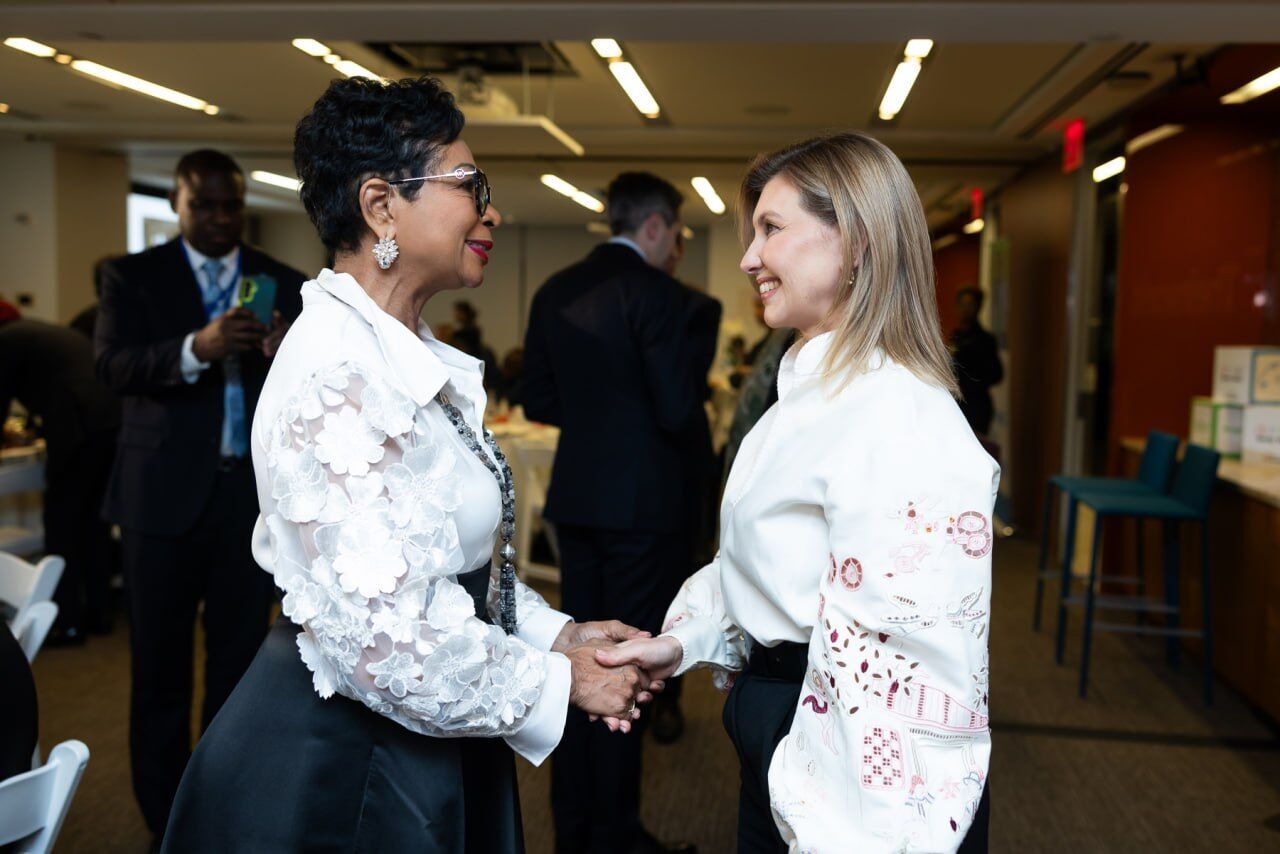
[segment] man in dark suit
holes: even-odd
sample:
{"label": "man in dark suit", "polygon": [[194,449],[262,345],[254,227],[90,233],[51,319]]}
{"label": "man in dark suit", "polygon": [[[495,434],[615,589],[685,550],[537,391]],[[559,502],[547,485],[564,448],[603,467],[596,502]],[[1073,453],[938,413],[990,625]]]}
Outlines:
{"label": "man in dark suit", "polygon": [[[578,620],[615,618],[656,633],[677,587],[690,568],[692,528],[699,509],[684,467],[692,456],[686,443],[705,432],[706,376],[713,359],[720,307],[715,300],[681,285],[662,269],[682,228],[679,216],[682,197],[668,182],[647,173],[622,174],[610,185],[608,215],[613,237],[582,261],[552,276],[534,297],[525,345],[524,404],[528,417],[562,427],[545,508],[545,517],[556,525],[561,554],[561,608]],[[639,821],[640,732],[620,738],[571,708],[561,743],[553,757],[552,800],[558,852],[692,850],[662,845],[643,829]]]}
{"label": "man in dark suit", "polygon": [[[134,789],[150,831],[160,837],[191,748],[190,718],[194,622],[202,601],[206,657],[202,728],[207,726],[248,666],[267,631],[273,581],[251,559],[250,541],[258,509],[248,438],[253,411],[270,363],[288,325],[299,314],[302,274],[243,244],[244,177],[227,155],[203,149],[181,158],[171,202],[180,219],[180,239],[106,264],[96,338],[98,375],[123,397],[122,427],[104,513],[122,527],[125,576],[131,614],[132,675],[130,745]],[[241,278],[275,281],[275,309],[271,329],[236,303]]]}
{"label": "man in dark suit", "polygon": [[30,319],[17,318],[0,322],[0,419],[8,413],[11,399],[16,399],[39,423],[38,431],[46,443],[44,510],[45,553],[61,555],[67,562],[54,596],[60,613],[47,643],[83,643],[85,630],[109,631],[111,612],[109,584],[111,547],[108,525],[100,519],[100,508],[112,462],[121,407],[114,394],[95,378],[92,342],[73,329]]}

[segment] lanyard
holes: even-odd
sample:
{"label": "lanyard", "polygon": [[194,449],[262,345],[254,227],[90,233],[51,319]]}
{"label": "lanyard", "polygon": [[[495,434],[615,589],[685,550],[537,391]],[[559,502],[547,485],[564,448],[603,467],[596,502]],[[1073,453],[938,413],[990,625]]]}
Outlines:
{"label": "lanyard", "polygon": [[[204,270],[194,267],[191,255],[184,241],[182,245],[185,257],[195,273],[201,292],[203,307],[206,315],[206,319],[210,320],[217,314],[230,308],[227,297],[233,295],[242,277],[243,247],[237,255],[235,269],[229,285],[223,289],[216,281],[213,286],[217,289],[210,294],[205,291],[206,283],[200,280],[205,276]],[[219,281],[221,280],[223,267],[219,260]]]}

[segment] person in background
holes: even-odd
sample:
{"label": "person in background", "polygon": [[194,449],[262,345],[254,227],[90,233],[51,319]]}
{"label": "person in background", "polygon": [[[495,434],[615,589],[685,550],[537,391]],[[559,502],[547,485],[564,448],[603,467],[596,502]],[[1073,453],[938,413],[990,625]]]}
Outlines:
{"label": "person in background", "polygon": [[38,433],[46,440],[45,489],[43,508],[46,553],[63,556],[67,563],[54,596],[60,612],[46,643],[52,645],[84,643],[85,632],[106,633],[111,630],[112,614],[109,585],[111,545],[108,526],[100,517],[100,509],[112,463],[121,407],[115,395],[95,377],[93,347],[89,340],[70,328],[15,316],[0,323],[0,419],[8,413],[11,401],[16,399],[39,424]]}
{"label": "person in background", "polygon": [[95,263],[93,272],[94,282],[95,302],[80,311],[69,324],[71,328],[79,332],[92,342],[102,293],[103,276],[108,264],[124,256],[110,255],[102,258]]}
{"label": "person in background", "polygon": [[994,410],[990,388],[1003,380],[1003,369],[995,337],[980,324],[979,317],[984,301],[984,293],[976,287],[966,287],[957,292],[956,303],[959,314],[959,324],[952,333],[950,343],[956,373],[961,394],[960,407],[971,427],[978,436],[983,437],[989,432]]}
{"label": "person in background", "polygon": [[795,340],[795,330],[780,328],[769,333],[748,352],[750,363],[748,370],[740,380],[739,396],[729,430],[729,436],[723,452],[724,458],[721,477],[721,486],[727,478],[742,441],[763,415],[778,400],[777,376],[782,359]]}
{"label": "person in background", "polygon": [[[717,497],[714,493],[719,469],[704,406],[701,415],[695,415],[686,432],[677,442],[687,456],[682,469],[686,479],[685,492],[691,511],[688,527],[690,561],[685,568],[676,568],[675,586],[679,585],[715,553]],[[665,690],[656,695],[651,705],[649,731],[657,742],[667,744],[676,742],[684,732],[684,718],[679,703],[682,692],[683,678],[667,680]],[[717,339],[719,318],[722,310],[718,302],[685,285],[688,313],[686,320],[691,341],[697,346],[714,348]],[[686,252],[685,228],[676,233],[670,252],[661,268],[673,278]],[[704,401],[711,399],[711,388],[704,383]]]}
{"label": "person in background", "polygon": [[486,390],[493,391],[499,389],[502,377],[494,351],[484,343],[481,329],[477,324],[478,312],[469,301],[460,300],[454,303],[454,314],[455,326],[452,332],[453,346],[467,354],[482,361],[484,365]]}
{"label": "person in background", "polygon": [[31,770],[34,751],[37,745],[38,727],[38,710],[37,697],[32,671],[25,655],[16,638],[5,627],[0,627],[0,685],[5,686],[0,693],[0,782],[18,774]]}
{"label": "person in background", "polygon": [[[149,830],[161,837],[190,751],[195,618],[201,612],[205,638],[205,687],[201,725],[207,727],[251,661],[266,633],[273,595],[271,578],[256,567],[249,545],[258,510],[247,432],[270,361],[300,308],[301,273],[242,243],[245,185],[242,171],[228,155],[207,148],[184,155],[177,165],[171,203],[179,218],[180,237],[163,245],[106,263],[95,339],[98,376],[123,398],[123,421],[104,508],[105,518],[120,524],[131,633],[130,751],[134,789]],[[274,311],[270,328],[236,300],[243,277],[275,282]]]}
{"label": "person in background", "polygon": [[501,396],[511,408],[522,404],[520,393],[523,375],[524,353],[522,347],[516,347],[507,352],[501,363]]}
{"label": "person in background", "polygon": [[[562,427],[543,515],[556,526],[561,555],[561,607],[577,621],[611,617],[648,631],[660,630],[665,602],[691,566],[691,527],[700,510],[689,488],[690,437],[706,431],[704,403],[720,313],[719,303],[682,285],[667,273],[680,231],[681,194],[668,182],[648,173],[624,173],[608,189],[608,218],[613,237],[578,263],[550,277],[534,296],[525,343],[523,402],[528,418]],[[641,742],[618,739],[602,728],[590,726],[586,715],[570,709],[563,739],[552,760],[552,805],[558,852],[693,850],[691,846],[663,845],[642,827],[639,814]]]}

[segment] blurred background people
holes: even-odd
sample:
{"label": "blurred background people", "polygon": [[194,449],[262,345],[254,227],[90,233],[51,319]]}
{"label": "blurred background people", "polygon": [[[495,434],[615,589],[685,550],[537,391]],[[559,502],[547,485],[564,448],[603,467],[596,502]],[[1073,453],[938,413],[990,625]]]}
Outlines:
{"label": "blurred background people", "polygon": [[[580,262],[551,276],[534,296],[524,350],[524,408],[529,418],[562,427],[544,514],[556,527],[561,555],[561,608],[579,622],[609,616],[648,631],[659,631],[666,601],[692,568],[693,524],[700,518],[699,497],[691,485],[691,461],[710,451],[704,404],[720,314],[718,302],[678,283],[664,268],[675,269],[683,197],[670,183],[649,173],[623,173],[609,185],[607,213],[612,237]],[[558,852],[692,850],[683,844],[663,845],[640,825],[641,740],[619,739],[571,708],[563,739],[552,759],[552,805]]]}
{"label": "blurred background people", "polygon": [[12,400],[18,400],[37,425],[37,432],[46,442],[44,517],[45,552],[62,556],[67,562],[54,597],[60,612],[46,644],[83,643],[86,631],[104,633],[111,630],[113,610],[110,593],[111,551],[109,528],[99,512],[111,468],[120,418],[120,404],[114,393],[95,377],[93,346],[89,339],[70,328],[12,315],[8,320],[0,319],[0,413],[7,414]]}
{"label": "blurred background people", "polygon": [[1003,380],[1003,369],[995,337],[983,327],[979,319],[984,299],[983,291],[975,287],[965,287],[956,294],[956,307],[959,319],[956,329],[952,332],[950,343],[957,377],[961,393],[960,408],[977,436],[984,437],[989,433],[994,411],[990,388]]}
{"label": "blurred background people", "polygon": [[[105,505],[105,516],[121,526],[131,634],[130,750],[134,790],[150,831],[160,837],[191,748],[194,621],[200,611],[205,639],[205,689],[200,728],[206,728],[251,661],[267,630],[273,580],[254,563],[249,544],[259,507],[248,452],[248,430],[269,362],[300,306],[301,273],[242,243],[245,184],[240,168],[227,155],[208,149],[191,152],[178,161],[171,203],[179,218],[181,237],[155,248],[106,263],[95,339],[98,375],[123,398],[123,421]],[[243,276],[275,281],[274,322],[270,328],[246,308],[237,307],[237,290]]]}

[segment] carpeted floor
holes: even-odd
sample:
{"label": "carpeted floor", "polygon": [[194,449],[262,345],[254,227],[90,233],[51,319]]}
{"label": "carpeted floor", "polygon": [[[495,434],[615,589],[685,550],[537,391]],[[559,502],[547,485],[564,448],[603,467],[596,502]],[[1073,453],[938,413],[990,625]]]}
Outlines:
{"label": "carpeted floor", "polygon": [[[1030,631],[1031,581],[1035,551],[1032,544],[1011,539],[998,543],[991,643],[991,703],[994,730],[992,847],[995,852],[1235,852],[1280,851],[1280,741],[1274,728],[1257,717],[1224,685],[1212,710],[1201,704],[1195,660],[1187,658],[1176,675],[1165,668],[1160,643],[1100,635],[1096,641],[1090,699],[1079,700],[1074,689],[1080,636],[1072,634],[1067,666],[1054,666],[1050,633]],[[93,754],[59,841],[58,851],[144,853],[150,842],[130,790],[127,751],[128,648],[126,632],[122,630],[80,648],[44,650],[34,667],[40,694],[43,748],[72,737],[85,741]],[[734,848],[737,772],[735,757],[720,724],[720,700],[704,674],[689,678],[684,701],[688,731],[675,746],[646,745],[643,819],[659,837],[695,840],[703,852],[730,852]],[[520,780],[529,854],[552,852],[553,838],[548,806],[549,771],[520,763]]]}

